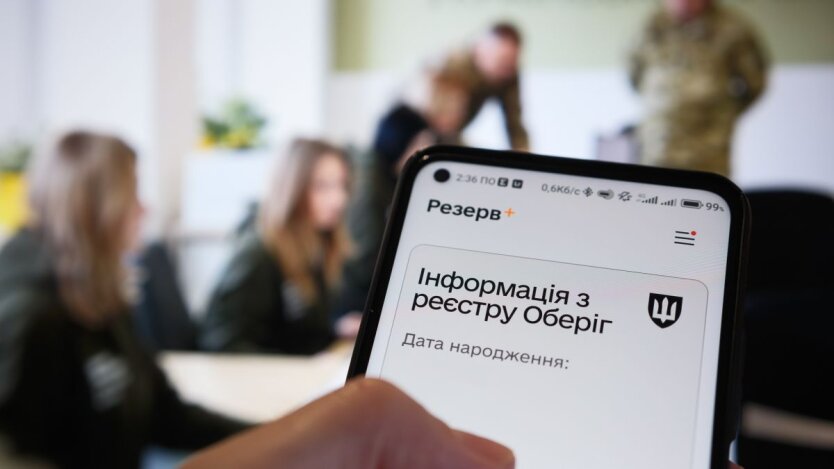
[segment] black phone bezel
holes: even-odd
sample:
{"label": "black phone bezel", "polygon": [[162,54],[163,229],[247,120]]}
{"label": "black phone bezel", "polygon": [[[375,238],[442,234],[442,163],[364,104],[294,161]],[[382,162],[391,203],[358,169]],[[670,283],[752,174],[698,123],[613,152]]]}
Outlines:
{"label": "black phone bezel", "polygon": [[741,311],[751,219],[748,201],[741,189],[725,177],[711,173],[670,169],[627,164],[538,155],[529,153],[446,146],[433,146],[417,152],[407,163],[398,181],[364,310],[363,318],[354,348],[348,373],[347,380],[365,373],[379,322],[381,309],[394,261],[414,182],[418,173],[428,164],[440,161],[459,162],[570,175],[583,176],[705,190],[721,196],[726,202],[731,215],[729,243],[720,338],[712,440],[711,469],[726,469],[730,442],[735,438],[738,426],[741,365]]}

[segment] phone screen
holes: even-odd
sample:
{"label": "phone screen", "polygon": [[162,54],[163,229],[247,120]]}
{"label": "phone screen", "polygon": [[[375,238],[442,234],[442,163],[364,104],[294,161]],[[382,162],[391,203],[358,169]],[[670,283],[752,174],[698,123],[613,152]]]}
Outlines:
{"label": "phone screen", "polygon": [[720,195],[703,190],[450,161],[435,161],[425,164],[414,178],[379,318],[365,374],[393,382],[451,426],[493,439],[514,449],[518,468],[709,468],[731,217],[730,208]]}

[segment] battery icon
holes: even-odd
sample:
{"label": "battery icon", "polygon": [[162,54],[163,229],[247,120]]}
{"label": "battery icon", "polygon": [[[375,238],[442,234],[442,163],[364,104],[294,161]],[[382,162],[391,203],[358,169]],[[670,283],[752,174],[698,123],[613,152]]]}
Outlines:
{"label": "battery icon", "polygon": [[686,199],[681,199],[681,206],[683,207],[696,209],[700,209],[703,205],[703,204],[700,200]]}

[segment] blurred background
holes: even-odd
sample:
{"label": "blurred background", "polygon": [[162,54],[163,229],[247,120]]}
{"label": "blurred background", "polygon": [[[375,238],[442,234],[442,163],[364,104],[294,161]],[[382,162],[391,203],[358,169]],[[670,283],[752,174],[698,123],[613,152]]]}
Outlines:
{"label": "blurred background", "polygon": [[[515,22],[526,38],[522,59],[522,99],[532,152],[587,158],[594,155],[596,137],[639,119],[639,101],[626,80],[627,53],[656,3],[652,0],[395,0],[310,0],[302,2],[275,0],[182,0],[173,2],[146,0],[3,0],[0,4],[0,103],[0,141],[4,147],[17,141],[31,143],[50,131],[81,125],[110,129],[128,139],[141,155],[142,193],[150,207],[154,229],[165,231],[189,222],[187,184],[200,168],[190,165],[194,157],[217,156],[202,146],[201,116],[217,113],[230,99],[242,98],[267,120],[258,137],[262,148],[272,148],[298,133],[328,137],[344,144],[369,145],[376,121],[395,98],[405,79],[426,60],[472,38],[498,18]],[[834,182],[831,152],[834,147],[834,4],[826,0],[741,0],[724,2],[743,12],[761,36],[773,63],[765,96],[741,121],[735,137],[734,176],[741,185],[798,184],[832,189]],[[477,146],[507,147],[496,110],[487,108],[467,131],[467,143]]]}
{"label": "blurred background", "polygon": [[[144,239],[167,242],[189,318],[198,322],[231,251],[231,235],[266,189],[267,175],[287,142],[298,136],[319,137],[363,152],[371,147],[378,121],[403,93],[406,85],[432,58],[473,41],[495,21],[509,21],[523,33],[520,79],[522,117],[529,133],[529,149],[536,153],[584,158],[599,158],[623,130],[640,122],[644,105],[628,81],[628,58],[658,0],[95,0],[0,0],[0,242],[10,237],[26,218],[22,169],[32,149],[57,132],[80,127],[111,132],[124,138],[138,153],[140,195],[148,210]],[[834,182],[834,0],[725,0],[720,3],[736,10],[753,26],[770,61],[764,94],[739,120],[733,137],[732,179],[747,191],[808,191],[831,198]],[[489,101],[463,133],[465,144],[489,148],[509,148],[499,105]],[[177,362],[194,398],[216,406],[245,406],[246,399],[200,395],[201,384],[213,383],[200,366]],[[799,221],[784,218],[799,215],[789,204],[774,226],[810,224],[805,229],[817,234],[830,232],[829,204],[821,212],[809,210]],[[322,365],[321,377],[286,404],[289,408],[310,390],[338,380],[347,355],[321,365],[298,364],[297,374]],[[798,227],[759,249],[769,254],[803,243]],[[833,451],[832,428],[815,426],[810,435],[820,437],[814,450]],[[831,379],[817,369],[790,381]],[[780,263],[782,274],[796,279],[795,266]],[[828,354],[830,345],[812,345],[807,353]],[[240,416],[257,419],[265,415],[239,407]],[[804,413],[823,419],[834,416],[812,410]],[[811,247],[807,256],[830,259]],[[775,269],[775,264],[762,259],[759,265]],[[831,307],[816,312],[830,318]],[[819,217],[823,228],[808,221]]]}
{"label": "blurred background", "polygon": [[[149,209],[149,234],[189,236],[193,246],[234,226],[259,188],[273,151],[295,135],[321,136],[342,144],[369,147],[377,121],[402,91],[403,85],[427,60],[471,40],[497,19],[516,23],[525,39],[521,68],[523,116],[530,136],[531,152],[583,158],[595,157],[598,139],[640,119],[640,100],[626,80],[627,54],[657,3],[653,0],[311,0],[301,2],[278,0],[123,0],[1,0],[0,9],[0,147],[9,153],[62,129],[83,126],[112,131],[127,139],[140,153],[141,193]],[[834,182],[834,42],[834,3],[827,0],[739,0],[723,2],[742,12],[756,29],[772,62],[767,89],[760,101],[740,120],[734,138],[733,176],[744,188],[793,185],[833,190]],[[257,113],[264,126],[243,123],[242,143],[213,141],[202,118],[223,113],[233,99]],[[491,148],[508,148],[497,104],[489,102],[465,132],[466,144]],[[190,300],[200,303],[200,288],[211,280],[186,277]],[[253,146],[241,151],[227,146]],[[206,272],[202,265],[191,270]]]}

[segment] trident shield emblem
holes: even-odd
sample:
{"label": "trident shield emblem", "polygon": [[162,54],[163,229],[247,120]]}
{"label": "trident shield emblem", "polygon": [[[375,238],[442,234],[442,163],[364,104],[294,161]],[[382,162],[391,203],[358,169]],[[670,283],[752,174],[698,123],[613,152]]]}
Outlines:
{"label": "trident shield emblem", "polygon": [[648,303],[648,312],[650,318],[654,324],[661,328],[666,328],[677,322],[681,315],[683,298],[681,297],[654,293],[650,293]]}

